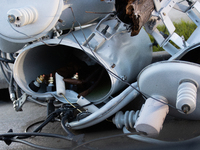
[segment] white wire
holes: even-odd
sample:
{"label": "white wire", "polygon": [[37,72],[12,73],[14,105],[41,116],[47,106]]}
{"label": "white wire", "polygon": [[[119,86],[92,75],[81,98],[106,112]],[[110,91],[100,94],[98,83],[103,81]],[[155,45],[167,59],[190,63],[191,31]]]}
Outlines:
{"label": "white wire", "polygon": [[[87,117],[81,120],[68,123],[71,128],[72,126],[72,129],[80,129],[91,126],[100,122],[106,119],[118,111],[122,108],[139,95],[139,93],[130,86],[129,87],[124,90],[124,91],[114,98],[108,102],[98,110]],[[137,86],[137,82],[136,82],[131,85],[135,87]]]}

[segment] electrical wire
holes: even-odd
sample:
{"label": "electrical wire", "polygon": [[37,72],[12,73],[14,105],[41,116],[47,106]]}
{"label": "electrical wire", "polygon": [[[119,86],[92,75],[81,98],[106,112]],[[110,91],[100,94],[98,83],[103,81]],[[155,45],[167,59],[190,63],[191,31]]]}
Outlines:
{"label": "electrical wire", "polygon": [[[38,39],[28,35],[24,33],[17,30],[9,23],[12,29],[18,33],[19,33],[26,36],[30,38],[33,38],[37,41],[39,41],[46,45],[50,47],[52,47],[60,45],[60,44],[66,35],[67,37],[68,33],[69,35],[71,31],[72,33],[73,29],[72,27],[67,34],[61,38],[59,42],[56,44],[51,44],[51,45],[47,43],[41,38]],[[75,24],[71,25],[74,26],[74,25]],[[37,36],[37,35],[38,34],[34,35]]]}
{"label": "electrical wire", "polygon": [[83,112],[81,110],[76,108],[76,106],[75,106],[67,99],[63,93],[61,93],[64,98],[71,106],[75,108],[81,113]]}
{"label": "electrical wire", "polygon": [[12,60],[7,59],[3,58],[0,58],[0,61],[8,63],[14,63],[14,61]]}
{"label": "electrical wire", "polygon": [[[37,125],[37,124],[43,123],[45,120],[38,121],[28,126],[27,128],[25,129],[25,133],[27,133],[30,128],[33,127],[34,125]],[[68,131],[68,129],[66,128],[66,126],[65,126],[65,122],[64,122],[66,118],[65,117],[67,116],[65,116],[61,119],[61,124],[63,128],[66,131],[66,129],[67,129],[67,133],[69,133],[70,134],[73,135],[73,134],[71,134],[71,132]],[[47,118],[48,118],[53,115],[53,114],[62,112],[62,111],[66,111],[63,109],[63,110],[59,109],[51,113],[51,114],[50,114],[46,117],[46,120],[47,120]],[[77,108],[80,109],[87,106],[92,105],[93,103],[90,103],[85,105],[74,108],[71,108],[71,110],[77,109]],[[43,125],[37,128],[41,128]],[[36,130],[32,131],[35,132]],[[39,130],[37,129],[39,131]],[[41,129],[40,130],[41,131]]]}
{"label": "electrical wire", "polygon": [[14,63],[15,59],[14,60],[12,56],[11,55],[11,60],[6,58],[6,56],[5,52],[0,51],[1,55],[2,53],[4,57],[1,56],[0,59],[0,61],[7,63]]}
{"label": "electrical wire", "polygon": [[15,59],[13,55],[15,55],[13,53],[9,53],[10,59],[14,61],[15,61]]}
{"label": "electrical wire", "polygon": [[38,132],[39,131],[46,125],[51,121],[52,121],[53,118],[55,118],[55,116],[65,110],[58,109],[48,115],[46,119],[40,126],[36,128],[33,132]]}
{"label": "electrical wire", "polygon": [[[166,145],[164,146],[171,145],[180,145],[188,143],[194,143],[195,141],[198,142],[200,138],[200,136],[198,136],[194,138],[188,140],[182,141],[173,142],[169,141],[163,141],[155,139],[149,138],[145,136],[140,133],[136,132],[125,132],[122,134],[120,134],[108,136],[97,138],[94,139],[80,144],[72,149],[73,150],[87,145],[88,144],[99,141],[108,139],[120,137],[127,136],[137,141],[138,141],[151,144],[162,145]],[[71,141],[71,138],[64,136],[55,134],[47,133],[6,133],[4,134],[0,134],[0,140],[4,141],[8,140],[11,142],[16,142],[28,145],[29,146],[40,149],[49,150],[64,150],[62,149],[54,148],[50,148],[37,145],[34,144],[14,137],[22,137],[41,136],[57,138],[60,138],[66,140]],[[89,148],[88,146],[85,148]]]}
{"label": "electrical wire", "polygon": [[[10,78],[9,74],[13,73],[12,72],[8,64],[6,64],[10,62],[7,61],[1,61],[0,63],[0,67],[4,76],[5,79],[8,84],[10,83]],[[8,60],[6,57],[6,56],[5,52],[0,51],[0,59],[3,60]],[[3,54],[3,58],[2,56]]]}
{"label": "electrical wire", "polygon": [[143,96],[146,100],[148,96],[149,97],[165,105],[167,105],[179,111],[183,111],[182,110],[178,109],[172,105],[162,101],[158,99],[148,95],[149,94],[146,94],[142,92],[138,89],[134,87],[129,83],[126,81],[125,81],[116,74],[105,67],[98,59],[95,53],[89,48],[95,58],[91,57],[80,44],[77,39],[73,33],[71,33],[72,35],[75,39],[77,43],[80,47],[87,55],[89,57],[100,65],[105,68],[106,71],[110,73],[113,77],[122,82],[128,85],[129,86],[130,86],[135,90],[142,95],[143,95]]}
{"label": "electrical wire", "polygon": [[7,73],[12,74],[12,71],[8,65],[9,64],[5,64],[2,62],[4,70],[6,70]]}
{"label": "electrical wire", "polygon": [[113,12],[97,12],[89,11],[85,11],[86,13],[97,14],[109,14]]}
{"label": "electrical wire", "polygon": [[30,142],[23,140],[16,139],[12,139],[11,138],[12,142],[16,142],[24,144],[34,148],[46,150],[65,150],[67,149],[54,148],[46,147],[34,144]]}
{"label": "electrical wire", "polygon": [[65,121],[67,116],[64,116],[61,120],[61,126],[67,134],[71,137],[75,136],[74,135],[73,133],[69,131],[67,127],[65,125]]}
{"label": "electrical wire", "polygon": [[9,79],[6,74],[3,68],[3,65],[1,61],[0,63],[0,67],[5,79],[8,84],[9,84],[10,80],[9,82]]}
{"label": "electrical wire", "polygon": [[[84,49],[80,44],[76,38],[73,33],[71,33],[74,37],[77,42],[81,48],[88,56],[94,60],[100,65],[104,67],[112,76],[124,83],[125,83],[130,86],[135,90],[145,97],[145,98],[150,97],[164,104],[169,105],[169,106],[175,108],[172,106],[170,106],[170,104],[165,103],[142,92],[134,87],[129,83],[125,81],[116,74],[108,69],[99,61],[97,57],[94,53],[90,47],[90,49],[93,54],[93,55],[95,58],[95,59],[88,54],[87,53]],[[2,137],[13,136],[13,135],[18,137],[23,136],[44,136],[51,137],[62,138],[68,140],[72,140],[64,136],[65,137],[58,135],[60,136],[58,136],[54,134],[35,133],[31,133],[23,134],[25,133],[20,134],[9,133],[1,135],[0,134],[1,139]],[[79,145],[73,149],[77,149],[77,148],[90,143],[100,140],[106,139],[123,136],[131,135],[136,134],[138,135],[137,131],[136,133],[131,133],[115,135],[105,137],[92,140]],[[14,138],[10,139],[14,142],[19,142],[36,148],[52,150],[52,149],[56,149],[54,148],[48,148],[40,146],[38,146],[29,142],[21,140]],[[5,59],[1,58],[0,57],[0,61],[3,61],[7,63],[12,63],[15,61],[11,60],[8,60],[4,58]],[[49,120],[51,120],[51,117],[47,117],[47,119],[45,123],[44,121],[42,125],[40,125],[40,128],[44,127]],[[54,45],[50,45],[46,43],[42,40],[41,40],[45,45],[50,46],[56,46],[60,44],[64,37],[59,41],[59,43]],[[17,31],[15,31],[25,35],[29,37],[29,36],[21,32]],[[38,129],[39,127],[33,132],[37,132],[39,131]],[[7,69],[6,67],[7,71],[9,71],[8,68]],[[80,25],[81,31],[82,29]],[[69,34],[71,32],[70,30]],[[65,124],[63,123],[62,123],[63,125]],[[73,24],[75,23],[74,21]],[[65,125],[64,127],[66,128]],[[2,67],[2,64],[1,65]]]}
{"label": "electrical wire", "polygon": [[30,125],[25,129],[25,133],[27,133],[30,128],[38,124],[40,124],[46,120],[40,120],[42,121],[38,121]]}
{"label": "electrical wire", "polygon": [[[145,93],[144,93],[138,89],[134,87],[128,82],[124,80],[116,74],[110,70],[105,67],[99,60],[95,53],[94,52],[91,48],[88,42],[87,43],[88,46],[91,53],[92,53],[93,57],[91,57],[91,55],[87,53],[85,49],[83,47],[79,42],[73,33],[73,32],[71,33],[75,40],[79,46],[85,53],[89,58],[93,60],[101,66],[115,78],[120,81],[124,83],[129,86],[130,86],[139,93],[146,99],[147,99],[147,97],[151,98],[165,105],[169,105],[168,106],[179,111],[184,111],[180,109],[179,109],[168,103],[162,101],[149,95]],[[81,25],[76,19],[74,14],[72,13],[73,16],[75,21],[79,24],[81,31],[86,41],[87,41],[87,39],[85,35]]]}
{"label": "electrical wire", "polygon": [[[71,33],[75,39],[77,43],[84,52],[93,60],[106,69],[106,71],[110,73],[113,77],[122,82],[126,84],[131,87],[142,95],[143,95],[143,96],[146,100],[148,96],[149,97],[159,102],[169,106],[172,108],[173,108],[179,111],[183,111],[179,109],[178,109],[172,105],[168,103],[162,101],[146,94],[135,88],[129,83],[128,82],[123,80],[123,79],[113,72],[105,67],[98,59],[96,56],[96,55],[90,47],[88,42],[87,44],[88,46],[94,57],[94,58],[89,55],[80,44],[74,35],[72,31],[73,31],[75,22],[77,22],[78,23],[81,30],[84,36],[85,40],[87,40],[85,35],[82,29],[82,27],[80,23],[76,20],[72,7],[68,7],[71,9],[72,15],[74,19],[74,21],[72,23],[72,27],[68,33],[67,34],[67,35],[63,36],[57,44],[52,44],[50,45],[45,42],[41,39],[40,40],[43,43],[48,46],[56,46],[60,44],[64,38],[64,37]],[[12,27],[13,26],[9,23],[12,29],[19,33],[28,37],[32,38],[32,37],[24,33],[19,31]],[[36,39],[37,40],[38,42],[38,39]],[[8,79],[7,81],[9,82]]]}
{"label": "electrical wire", "polygon": [[[11,132],[4,134],[0,134],[0,140],[1,140],[5,141],[8,145],[12,142],[17,142],[25,144],[29,146],[41,149],[49,150],[53,150],[58,148],[53,148],[45,147],[37,145],[34,144],[21,139],[25,139],[34,136],[41,136],[52,137],[61,138],[67,140],[73,141],[79,143],[81,139],[82,142],[82,139],[83,135],[77,136],[70,132],[65,125],[65,121],[67,117],[65,112],[65,116],[62,118],[61,123],[62,127],[68,135],[67,136],[63,136],[55,134],[39,133],[38,132],[42,130],[42,128],[50,122],[54,118],[62,112],[69,110],[70,109],[61,108],[56,110],[47,116],[46,120],[42,121],[39,121],[27,127],[27,128],[25,131],[25,133],[11,133]],[[42,122],[42,124],[31,132],[27,132],[31,127]],[[58,150],[60,150],[59,148]]]}
{"label": "electrical wire", "polygon": [[11,142],[17,142],[25,144],[29,146],[34,147],[39,149],[52,150],[62,150],[64,149],[50,148],[37,145],[34,144],[23,140],[20,140],[26,137],[37,136],[42,136],[49,137],[58,138],[70,141],[72,141],[72,138],[67,136],[57,135],[59,134],[43,133],[36,133],[32,132],[30,133],[10,133],[0,134],[0,140],[4,141],[6,141],[4,142],[9,141],[11,145]]}
{"label": "electrical wire", "polygon": [[187,143],[193,144],[194,141],[198,142],[200,138],[200,136],[195,137],[191,139],[182,141],[165,141],[152,138],[146,136],[141,133],[137,132],[131,132],[127,130],[125,126],[123,127],[123,131],[124,133],[122,134],[114,135],[98,138],[88,141],[77,146],[72,149],[73,150],[74,150],[83,146],[87,144],[88,144],[101,140],[105,140],[110,138],[114,138],[118,137],[127,136],[132,139],[138,141],[145,143],[156,145],[161,145],[159,146],[163,145],[167,146],[168,145],[181,145]]}
{"label": "electrical wire", "polygon": [[72,149],[73,150],[74,150],[83,146],[87,144],[89,144],[97,141],[104,140],[112,138],[120,137],[130,135],[138,135],[141,133],[135,132],[133,133],[126,133],[114,135],[103,137],[98,138],[88,141],[77,146]]}
{"label": "electrical wire", "polygon": [[[49,44],[47,43],[41,38],[38,39],[33,37],[34,36],[30,36],[24,33],[17,30],[13,27],[9,21],[8,22],[9,24],[14,31],[18,33],[28,37],[29,38],[33,38],[37,41],[39,41],[46,45],[50,47],[52,47],[60,45],[63,39],[74,30],[75,26],[75,21],[72,22],[72,26],[68,32],[68,33],[64,35],[66,36],[63,36],[57,44]],[[73,12],[73,11],[72,7],[67,7],[70,8],[72,12]],[[33,35],[36,36],[40,34],[35,34],[37,35]]]}

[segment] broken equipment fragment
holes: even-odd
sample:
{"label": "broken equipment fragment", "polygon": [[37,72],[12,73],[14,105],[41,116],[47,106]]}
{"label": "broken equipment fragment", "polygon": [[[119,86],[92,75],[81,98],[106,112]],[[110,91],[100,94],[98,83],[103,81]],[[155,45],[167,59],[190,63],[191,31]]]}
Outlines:
{"label": "broken equipment fragment", "polygon": [[133,36],[137,35],[142,27],[149,19],[151,14],[154,9],[154,5],[153,0],[116,0],[115,6],[116,8],[118,18],[123,22],[127,24],[131,25],[131,36]]}

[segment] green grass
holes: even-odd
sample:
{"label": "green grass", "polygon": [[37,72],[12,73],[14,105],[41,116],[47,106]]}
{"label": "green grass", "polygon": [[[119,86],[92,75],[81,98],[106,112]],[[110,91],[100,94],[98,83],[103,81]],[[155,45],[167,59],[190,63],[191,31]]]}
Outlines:
{"label": "green grass", "polygon": [[[182,36],[183,35],[185,39],[186,40],[187,40],[196,28],[197,26],[192,22],[186,22],[182,20],[180,20],[182,21],[178,23],[174,23],[175,28],[176,28],[175,32],[180,36]],[[160,25],[156,27],[159,29],[157,30],[161,31],[166,34],[169,35],[167,30],[165,26],[164,25]],[[157,51],[163,51],[164,49],[158,45],[158,48],[157,46],[153,46],[153,50],[154,52]],[[154,38],[150,35],[149,36],[152,43],[154,42]],[[172,41],[171,43],[175,46],[176,46]]]}

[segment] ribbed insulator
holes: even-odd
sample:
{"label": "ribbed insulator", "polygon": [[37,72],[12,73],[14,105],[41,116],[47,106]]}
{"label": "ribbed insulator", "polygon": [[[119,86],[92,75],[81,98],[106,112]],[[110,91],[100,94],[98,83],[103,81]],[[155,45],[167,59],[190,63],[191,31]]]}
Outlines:
{"label": "ribbed insulator", "polygon": [[177,95],[176,108],[183,111],[179,111],[186,114],[192,113],[195,110],[196,106],[197,89],[197,84],[196,86],[195,82],[185,81],[183,82],[179,85]]}
{"label": "ribbed insulator", "polygon": [[125,126],[128,130],[128,128],[133,128],[139,113],[139,111],[136,111],[136,112],[132,110],[133,111],[126,111],[124,115],[122,111],[117,112],[115,116],[114,116],[112,120],[113,122],[116,126],[116,127],[121,129]]}
{"label": "ribbed insulator", "polygon": [[28,6],[28,7],[19,8],[15,9],[12,9],[7,12],[8,16],[8,18],[9,22],[15,24],[15,26],[20,27],[25,25],[30,24],[36,21],[36,20],[38,16],[37,16],[38,14],[36,9],[32,7]]}

